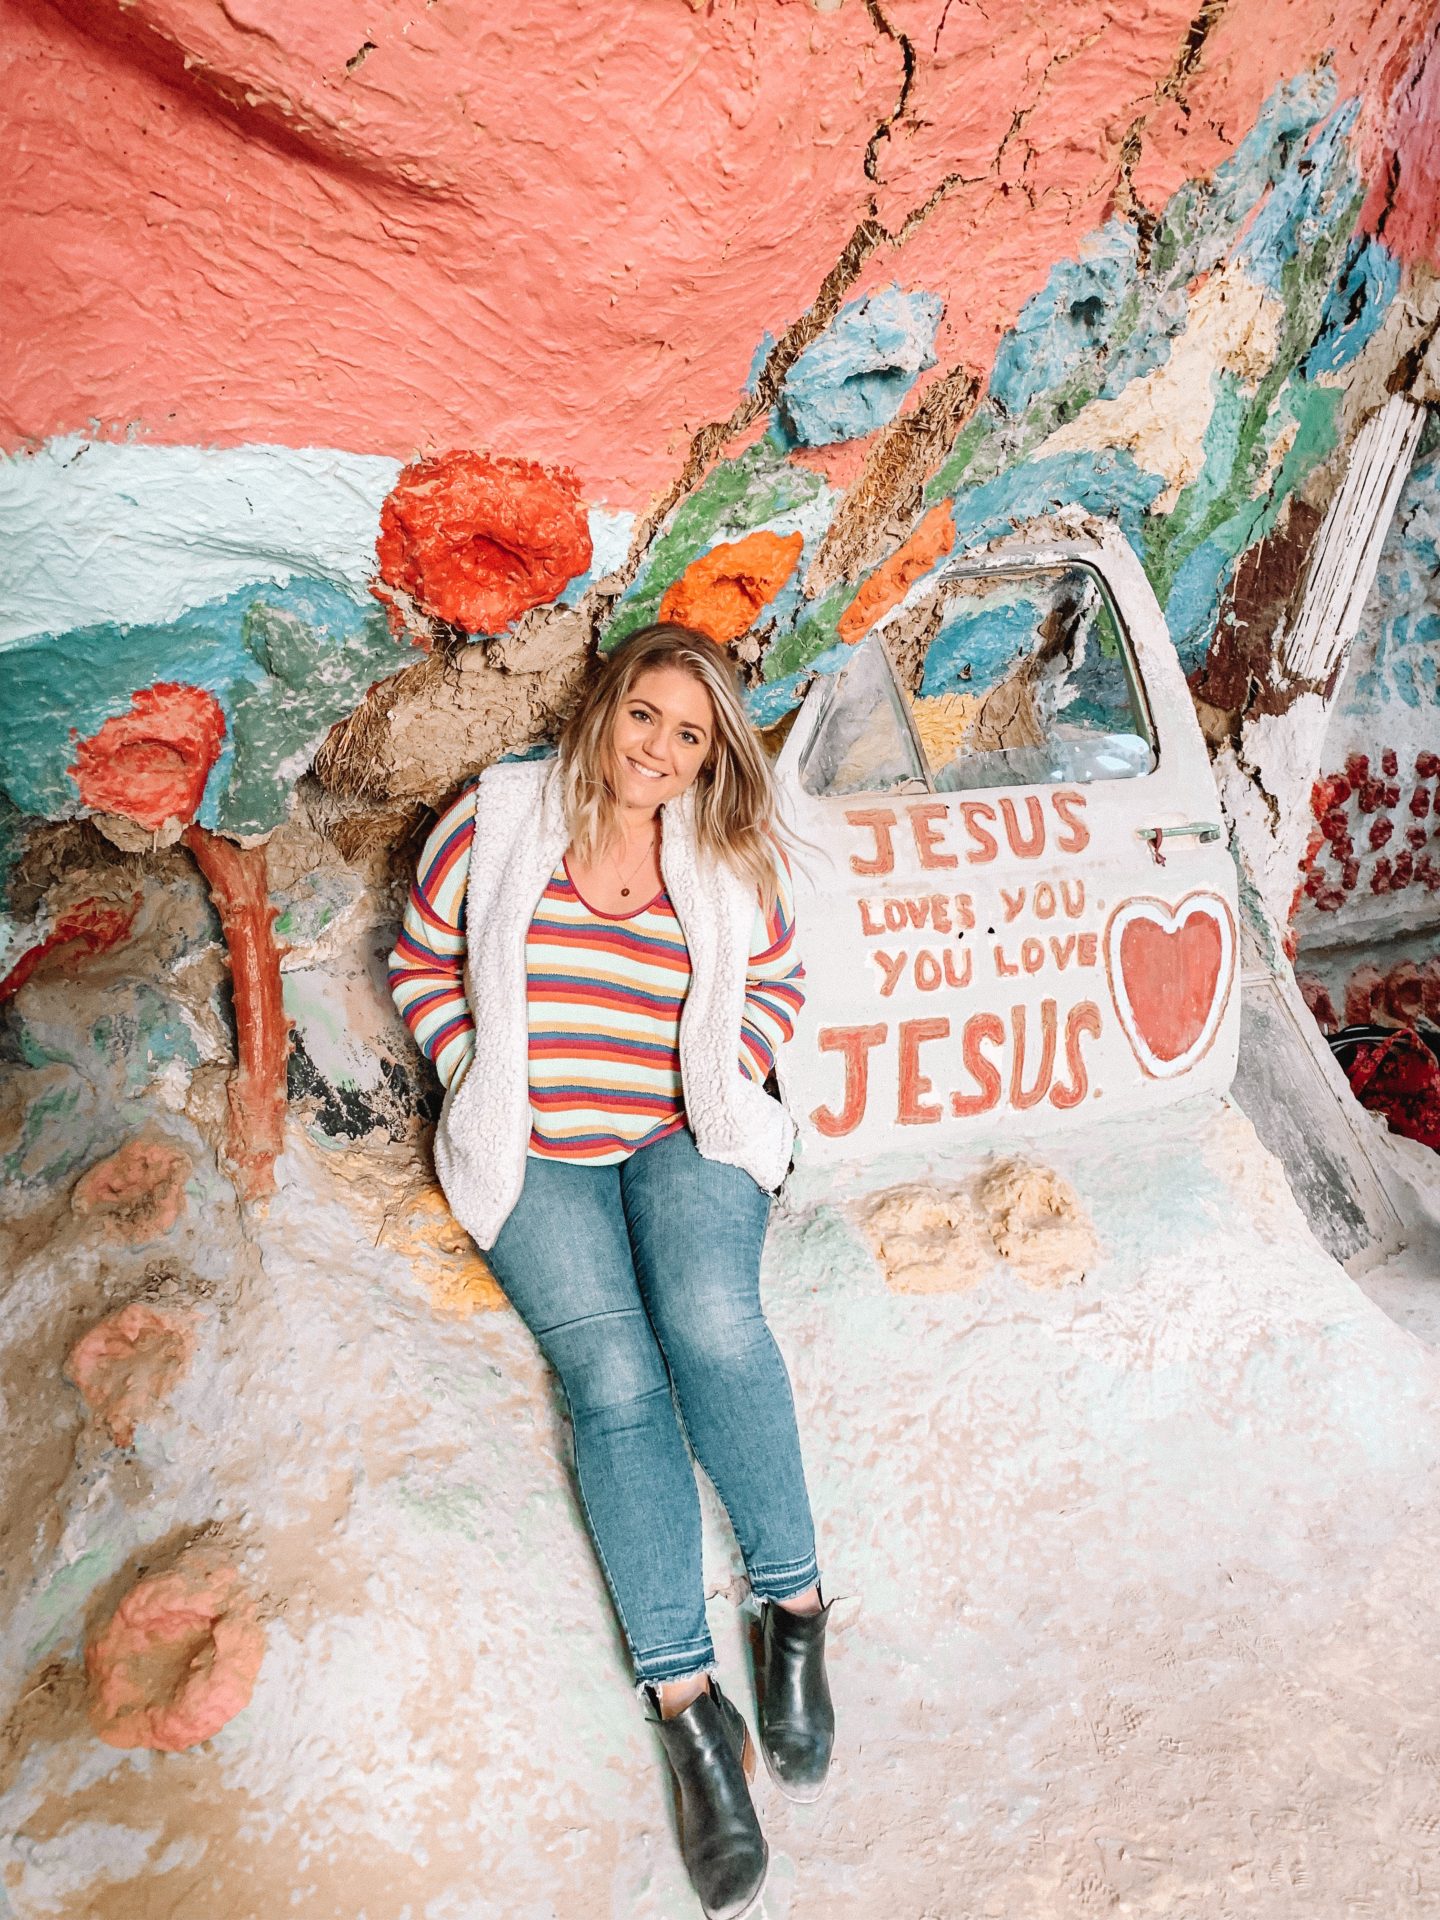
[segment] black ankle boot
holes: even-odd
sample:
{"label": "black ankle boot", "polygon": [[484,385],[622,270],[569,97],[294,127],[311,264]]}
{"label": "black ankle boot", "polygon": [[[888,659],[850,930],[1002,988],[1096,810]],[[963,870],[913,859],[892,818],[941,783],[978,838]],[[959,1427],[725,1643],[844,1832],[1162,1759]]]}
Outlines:
{"label": "black ankle boot", "polygon": [[709,1920],[737,1920],[749,1910],[762,1889],[768,1866],[768,1848],[753,1807],[747,1783],[754,1771],[754,1749],[743,1718],[712,1678],[709,1690],[672,1719],[661,1719],[653,1691],[654,1721],[678,1783],[680,1798],[681,1851],[689,1876]]}
{"label": "black ankle boot", "polygon": [[833,1601],[813,1615],[799,1615],[768,1601],[762,1609],[758,1681],[760,1738],[768,1769],[783,1793],[792,1800],[810,1802],[821,1794],[828,1772],[834,1740],[834,1715],[825,1667],[825,1634]]}

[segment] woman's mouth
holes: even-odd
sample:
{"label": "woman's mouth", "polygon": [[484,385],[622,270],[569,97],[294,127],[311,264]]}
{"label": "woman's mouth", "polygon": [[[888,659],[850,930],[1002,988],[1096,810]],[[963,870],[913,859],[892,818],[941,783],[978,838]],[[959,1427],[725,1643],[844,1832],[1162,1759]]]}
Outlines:
{"label": "woman's mouth", "polygon": [[626,765],[646,780],[661,780],[666,776],[660,771],[647,768],[629,756],[625,756]]}

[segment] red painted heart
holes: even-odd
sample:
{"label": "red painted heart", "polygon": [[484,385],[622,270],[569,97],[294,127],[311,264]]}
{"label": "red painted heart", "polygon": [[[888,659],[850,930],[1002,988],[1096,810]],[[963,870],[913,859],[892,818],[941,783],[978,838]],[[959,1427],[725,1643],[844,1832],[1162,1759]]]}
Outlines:
{"label": "red painted heart", "polygon": [[1194,894],[1174,906],[1154,898],[1129,901],[1115,911],[1107,928],[1106,957],[1117,1012],[1141,1067],[1151,1076],[1164,1077],[1183,1072],[1206,1051],[1218,1026],[1229,991],[1234,955],[1233,923],[1226,903],[1218,895]]}

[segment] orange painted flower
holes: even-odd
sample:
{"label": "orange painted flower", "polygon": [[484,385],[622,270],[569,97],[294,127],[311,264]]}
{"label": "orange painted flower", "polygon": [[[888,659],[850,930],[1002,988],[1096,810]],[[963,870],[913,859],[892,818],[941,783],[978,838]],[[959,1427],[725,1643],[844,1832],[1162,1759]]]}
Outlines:
{"label": "orange painted flower", "polygon": [[412,463],[402,471],[381,509],[377,556],[381,580],[406,594],[425,612],[471,633],[499,633],[527,610],[546,603],[591,565],[592,549],[587,516],[572,475],[527,460],[497,457],[473,450],[455,450]]}
{"label": "orange painted flower", "polygon": [[128,713],[108,719],[89,739],[76,738],[76,759],[70,769],[85,805],[97,811],[121,815],[154,833],[171,821],[188,822],[199,808],[209,774],[219,754],[227,726],[222,708],[210,693],[188,684],[160,683],[134,693]]}
{"label": "orange painted flower", "polygon": [[735,542],[719,544],[698,559],[668,588],[660,604],[659,619],[695,628],[721,645],[737,639],[751,627],[765,606],[775,599],[795,569],[803,547],[803,536],[798,531],[784,537],[762,529]]}

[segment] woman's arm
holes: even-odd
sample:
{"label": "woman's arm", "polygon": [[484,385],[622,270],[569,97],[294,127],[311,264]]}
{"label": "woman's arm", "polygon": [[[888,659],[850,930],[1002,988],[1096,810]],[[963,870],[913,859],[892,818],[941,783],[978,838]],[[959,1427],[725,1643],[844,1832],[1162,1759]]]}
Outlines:
{"label": "woman's arm", "polygon": [[475,818],[475,790],[472,785],[441,815],[425,844],[405,912],[402,931],[389,958],[388,984],[401,1016],[447,1088],[457,1083],[474,1050],[474,1019],[466,996],[463,974],[466,953],[465,899]]}
{"label": "woman's arm", "polygon": [[804,968],[795,949],[795,919],[790,869],[782,851],[777,847],[777,898],[768,913],[757,904],[751,954],[747,970],[745,1004],[741,1030],[740,1064],[743,1074],[762,1084],[773,1068],[777,1049],[792,1037],[796,1016],[804,1000]]}

